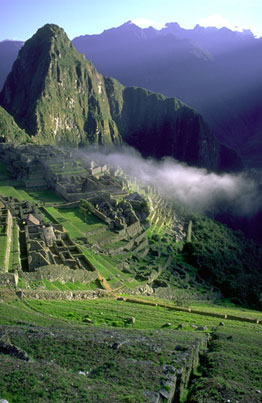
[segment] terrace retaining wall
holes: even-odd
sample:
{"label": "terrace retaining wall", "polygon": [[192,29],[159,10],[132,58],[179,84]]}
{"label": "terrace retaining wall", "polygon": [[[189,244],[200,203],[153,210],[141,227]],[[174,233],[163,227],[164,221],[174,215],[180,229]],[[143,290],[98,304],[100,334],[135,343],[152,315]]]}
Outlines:
{"label": "terrace retaining wall", "polygon": [[86,283],[94,281],[99,277],[97,271],[90,271],[77,269],[73,270],[63,265],[48,265],[42,267],[36,268],[35,272],[27,272],[19,271],[19,277],[23,278],[29,281],[38,281],[44,279],[51,281],[60,281],[61,283],[70,282],[74,282],[78,281],[82,283]]}
{"label": "terrace retaining wall", "polygon": [[104,290],[99,290],[93,291],[95,290],[77,291],[60,291],[38,290],[17,290],[16,295],[20,298],[38,299],[43,300],[77,300],[94,299],[108,296],[108,292]]}
{"label": "terrace retaining wall", "polygon": [[4,268],[6,272],[8,272],[9,266],[10,251],[12,238],[12,223],[13,221],[12,216],[9,210],[8,209],[7,216],[7,223],[6,232],[7,240],[5,256],[4,263]]}

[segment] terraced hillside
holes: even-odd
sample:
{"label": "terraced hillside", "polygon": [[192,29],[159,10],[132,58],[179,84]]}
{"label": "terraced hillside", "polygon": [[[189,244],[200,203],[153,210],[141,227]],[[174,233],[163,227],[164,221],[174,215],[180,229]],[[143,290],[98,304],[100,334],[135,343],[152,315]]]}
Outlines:
{"label": "terraced hillside", "polygon": [[[117,290],[134,294],[141,293],[179,299],[213,297],[219,297],[222,291],[226,297],[233,297],[235,302],[244,303],[254,307],[260,307],[260,279],[259,263],[262,257],[261,249],[238,233],[234,233],[224,226],[191,211],[184,209],[172,200],[168,200],[150,186],[145,186],[121,170],[93,160],[85,153],[48,146],[27,145],[15,146],[9,143],[1,144],[1,187],[3,216],[10,214],[14,223],[11,232],[14,238],[8,236],[3,228],[3,240],[10,238],[10,246],[3,242],[4,247],[1,255],[3,271],[9,271],[4,276],[17,284],[17,268],[19,276],[23,278],[28,270],[26,287],[32,287],[28,283],[37,281],[35,271],[41,272],[41,267],[49,265],[57,265],[71,268],[73,274],[76,269],[96,273],[101,288]],[[58,281],[63,282],[63,273]]]}
{"label": "terraced hillside", "polygon": [[[165,234],[171,237],[176,235],[178,240],[185,238],[184,221],[176,215],[172,205],[161,198],[153,188],[141,189],[119,170],[115,171],[105,165],[99,166],[95,162],[73,158],[69,161],[65,151],[49,147],[41,148],[37,146],[22,146],[14,148],[3,145],[2,156],[2,171],[7,175],[5,179],[12,177],[14,186],[10,186],[6,180],[1,188],[3,209],[14,219],[19,230],[14,241],[19,244],[18,265],[10,267],[8,277],[18,269],[19,273],[19,284],[27,285],[31,275],[32,281],[36,281],[35,270],[41,272],[41,267],[49,265],[63,265],[74,269],[93,271],[103,281],[101,287],[116,289],[123,288],[138,292],[141,286],[151,294],[154,290],[148,285],[154,282],[162,271],[162,265],[165,269],[170,263],[167,252],[155,246],[153,238]],[[12,254],[9,249],[9,260],[12,261]],[[179,226],[176,230],[174,225],[178,220]],[[141,190],[141,195],[134,189]],[[54,192],[47,188],[53,188]],[[19,188],[23,186],[26,190]]]}
{"label": "terraced hillside", "polygon": [[[60,402],[70,398],[80,402],[197,402],[246,401],[259,402],[261,397],[261,313],[226,304],[220,293],[230,269],[228,261],[243,262],[241,276],[247,275],[244,267],[245,259],[252,262],[259,259],[259,249],[252,249],[251,245],[225,227],[179,206],[171,200],[167,200],[152,187],[145,186],[118,169],[82,157],[77,153],[61,149],[35,146],[13,146],[6,144],[2,147],[0,166],[0,234],[1,241],[0,272],[0,397],[12,402],[25,402],[29,399],[39,402],[49,401]],[[232,290],[236,282],[242,293],[236,272],[231,271]],[[212,253],[221,266],[218,272]],[[209,282],[204,275],[209,267]],[[249,293],[254,292],[249,282]],[[244,260],[239,253],[246,253]],[[252,252],[253,260],[248,256]]]}
{"label": "terraced hillside", "polygon": [[[171,311],[163,307],[129,303],[108,298],[83,301],[37,301],[26,299],[18,301],[9,293],[4,296],[3,291],[0,296],[5,299],[0,305],[1,359],[1,367],[0,396],[11,402],[24,402],[32,399],[37,402],[51,401],[60,402],[69,398],[77,401],[102,402],[171,402],[220,402],[229,400],[261,402],[261,353],[260,349],[261,335],[261,325],[238,321],[222,320],[214,317]],[[250,313],[230,308],[236,313],[248,317]],[[215,307],[209,307],[209,311],[215,311]]]}

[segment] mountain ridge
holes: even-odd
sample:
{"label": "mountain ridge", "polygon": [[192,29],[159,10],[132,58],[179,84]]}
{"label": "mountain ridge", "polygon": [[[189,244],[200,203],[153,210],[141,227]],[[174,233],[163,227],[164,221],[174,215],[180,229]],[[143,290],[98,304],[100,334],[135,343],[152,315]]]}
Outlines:
{"label": "mountain ridge", "polygon": [[[161,93],[169,97],[177,97],[185,103],[198,110],[215,133],[219,141],[240,153],[249,167],[262,166],[262,160],[258,161],[256,157],[252,158],[252,152],[247,156],[245,151],[247,142],[252,141],[252,137],[261,132],[261,123],[257,120],[251,120],[247,99],[256,109],[260,108],[261,114],[261,101],[257,94],[257,87],[262,85],[261,73],[262,69],[262,38],[257,38],[248,30],[243,32],[233,31],[227,28],[204,28],[197,25],[194,29],[183,29],[176,23],[168,23],[162,30],[157,30],[151,27],[142,29],[129,22],[117,28],[113,28],[105,31],[99,35],[88,35],[74,38],[72,42],[77,49],[85,54],[87,58],[92,60],[95,65],[103,75],[115,77],[124,85],[144,87],[152,91]],[[250,121],[247,127],[246,120]]]}
{"label": "mountain ridge", "polygon": [[[225,150],[217,141],[199,114],[177,99],[167,98],[160,94],[155,94],[145,89],[125,88],[115,80],[104,78],[86,58],[77,52],[62,29],[53,24],[47,24],[38,31],[21,49],[0,95],[0,104],[15,118],[16,122],[40,143],[82,145],[89,144],[112,145],[121,144],[122,140],[135,147],[144,154],[158,157],[170,156],[190,164],[213,170],[227,170],[241,168],[241,163],[237,156],[232,163],[223,157]],[[119,114],[115,113],[113,103],[124,109]]]}

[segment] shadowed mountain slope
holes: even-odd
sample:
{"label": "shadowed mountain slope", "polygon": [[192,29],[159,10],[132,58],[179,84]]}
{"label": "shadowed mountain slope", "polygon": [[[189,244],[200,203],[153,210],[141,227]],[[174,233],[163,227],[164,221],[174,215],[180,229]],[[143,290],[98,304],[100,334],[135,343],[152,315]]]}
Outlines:
{"label": "shadowed mountain slope", "polygon": [[121,26],[107,30],[99,35],[87,35],[78,37],[73,40],[73,44],[78,50],[86,55],[104,75],[114,77],[127,86],[141,86],[160,93],[170,97],[177,97],[187,104],[197,109],[212,128],[220,141],[241,153],[247,165],[254,166],[261,163],[253,155],[250,147],[248,146],[249,153],[246,152],[247,142],[253,142],[252,137],[261,132],[261,121],[253,117],[258,109],[261,115],[262,95],[262,39],[256,39],[250,31],[238,32],[225,28],[219,29],[210,27],[204,28],[198,25],[193,29],[183,29],[176,23],[168,23],[160,32],[152,27],[144,29],[138,27],[129,21]]}
{"label": "shadowed mountain slope", "polygon": [[0,103],[15,118],[16,122],[40,143],[82,145],[86,144],[103,145],[120,144],[122,140],[135,147],[144,154],[157,157],[170,156],[193,165],[215,170],[228,170],[240,168],[242,163],[235,153],[225,147],[221,146],[199,114],[179,100],[150,92],[141,88],[126,88],[114,79],[104,79],[90,62],[77,52],[62,29],[52,24],[47,24],[36,33],[21,49],[0,95]]}

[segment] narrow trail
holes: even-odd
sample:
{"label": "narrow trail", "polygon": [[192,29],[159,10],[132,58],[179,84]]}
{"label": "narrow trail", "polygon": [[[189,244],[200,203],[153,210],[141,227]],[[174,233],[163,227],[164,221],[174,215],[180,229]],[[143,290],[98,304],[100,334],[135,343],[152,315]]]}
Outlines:
{"label": "narrow trail", "polygon": [[102,287],[107,291],[109,292],[113,292],[112,288],[111,287],[107,281],[100,273],[96,268],[98,274],[98,278],[100,282]]}

